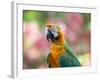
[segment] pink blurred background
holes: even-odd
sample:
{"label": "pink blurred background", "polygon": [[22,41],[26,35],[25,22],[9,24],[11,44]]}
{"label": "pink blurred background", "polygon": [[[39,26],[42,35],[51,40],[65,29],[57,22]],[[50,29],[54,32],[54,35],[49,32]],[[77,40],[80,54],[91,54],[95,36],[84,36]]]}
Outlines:
{"label": "pink blurred background", "polygon": [[70,46],[73,50],[79,60],[83,66],[90,66],[91,64],[91,31],[91,14],[87,13],[76,13],[72,12],[68,13],[60,12],[50,12],[40,11],[24,10],[23,13],[23,30],[24,36],[23,34],[24,41],[23,46],[23,69],[46,68],[48,68],[47,61],[46,61],[48,53],[50,52],[50,49],[48,41],[47,41],[44,33],[45,25],[48,23],[53,23],[59,25],[62,29],[64,33],[66,41],[68,41]]}

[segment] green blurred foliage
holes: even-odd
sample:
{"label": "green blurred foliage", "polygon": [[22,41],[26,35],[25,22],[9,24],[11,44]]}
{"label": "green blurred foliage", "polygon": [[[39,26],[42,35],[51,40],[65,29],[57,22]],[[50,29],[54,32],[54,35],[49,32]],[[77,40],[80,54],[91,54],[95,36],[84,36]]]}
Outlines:
{"label": "green blurred foliage", "polygon": [[91,14],[89,13],[81,13],[82,16],[84,21],[84,23],[83,27],[84,25],[83,30],[85,30],[85,31],[89,29],[90,29],[90,23],[91,25],[90,21],[91,23]]}
{"label": "green blurred foliage", "polygon": [[39,22],[37,23],[41,26],[43,26],[44,23],[46,23],[48,16],[47,12],[36,11],[30,10],[24,10],[23,13],[23,21],[26,22],[30,22],[34,21]]}

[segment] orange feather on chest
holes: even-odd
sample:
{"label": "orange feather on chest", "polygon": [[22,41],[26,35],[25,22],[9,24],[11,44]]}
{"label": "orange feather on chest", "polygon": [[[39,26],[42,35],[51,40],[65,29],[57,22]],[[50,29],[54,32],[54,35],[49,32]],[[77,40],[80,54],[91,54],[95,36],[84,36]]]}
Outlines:
{"label": "orange feather on chest", "polygon": [[51,43],[51,54],[54,59],[54,60],[58,66],[59,64],[59,57],[65,53],[64,44],[64,38],[63,33],[59,31],[60,37],[56,42],[57,43]]}

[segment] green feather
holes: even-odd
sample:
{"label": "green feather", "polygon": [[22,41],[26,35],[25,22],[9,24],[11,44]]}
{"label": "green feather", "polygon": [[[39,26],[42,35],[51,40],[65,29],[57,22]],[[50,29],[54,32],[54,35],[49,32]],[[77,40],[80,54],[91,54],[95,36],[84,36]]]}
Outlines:
{"label": "green feather", "polygon": [[[58,61],[60,66],[58,67],[72,67],[81,66],[80,62],[79,61],[75,55],[74,54],[72,50],[66,42],[64,45],[65,53],[64,54],[60,56]],[[48,67],[51,68],[52,68],[54,64],[56,64],[53,58],[51,53],[50,52],[47,58]],[[52,63],[50,63],[49,59],[52,60]]]}
{"label": "green feather", "polygon": [[68,67],[81,66],[81,65],[77,58],[74,54],[73,52],[67,43],[66,42],[64,46],[66,53],[65,54],[59,57],[59,63],[61,67]]}

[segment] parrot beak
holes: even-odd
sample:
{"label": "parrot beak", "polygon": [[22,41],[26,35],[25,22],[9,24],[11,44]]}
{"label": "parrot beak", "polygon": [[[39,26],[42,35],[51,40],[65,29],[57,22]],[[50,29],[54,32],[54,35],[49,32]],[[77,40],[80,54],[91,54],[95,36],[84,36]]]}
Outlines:
{"label": "parrot beak", "polygon": [[48,41],[50,41],[54,42],[59,38],[58,33],[59,32],[55,32],[50,29],[46,28],[45,33]]}
{"label": "parrot beak", "polygon": [[48,28],[47,40],[49,41],[50,40],[54,42],[55,40],[54,39],[54,35]]}

